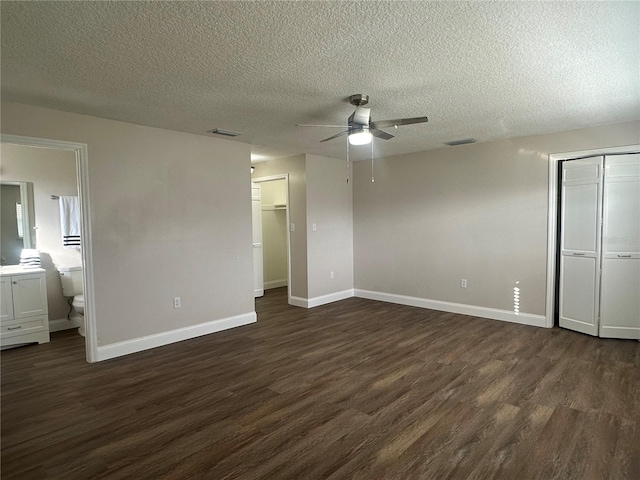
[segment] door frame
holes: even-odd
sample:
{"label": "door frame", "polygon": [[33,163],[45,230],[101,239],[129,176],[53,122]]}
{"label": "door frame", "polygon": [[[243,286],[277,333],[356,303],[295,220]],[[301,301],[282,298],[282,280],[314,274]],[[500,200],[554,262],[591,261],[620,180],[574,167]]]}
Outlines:
{"label": "door frame", "polygon": [[81,215],[81,226],[82,246],[81,253],[83,265],[83,284],[85,303],[84,315],[85,323],[85,342],[86,360],[91,363],[98,361],[97,346],[97,334],[95,308],[95,301],[91,228],[91,224],[88,167],[88,149],[87,144],[49,139],[6,134],[0,134],[0,143],[4,143],[32,147],[75,152],[77,181]]}
{"label": "door frame", "polygon": [[[287,296],[288,304],[291,304],[292,280],[291,272],[292,260],[291,255],[290,224],[290,196],[289,173],[279,174],[254,178],[250,179],[252,183],[261,183],[279,180],[285,180],[285,184],[286,216],[287,234],[286,238],[287,244]],[[263,239],[263,256],[264,254],[264,237]]]}
{"label": "door frame", "polygon": [[602,155],[640,153],[640,144],[624,146],[549,154],[548,171],[548,213],[547,236],[547,271],[546,296],[545,327],[550,328],[554,326],[556,292],[558,279],[556,273],[557,264],[558,240],[557,222],[559,205],[558,201],[559,185],[558,166],[562,161]]}

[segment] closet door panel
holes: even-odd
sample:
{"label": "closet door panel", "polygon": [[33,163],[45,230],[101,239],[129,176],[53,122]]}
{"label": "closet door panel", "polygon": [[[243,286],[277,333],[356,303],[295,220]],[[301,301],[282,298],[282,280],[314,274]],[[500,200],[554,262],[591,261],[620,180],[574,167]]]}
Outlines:
{"label": "closet door panel", "polygon": [[603,278],[601,303],[602,313],[602,321],[600,331],[600,337],[640,339],[640,258],[631,259],[626,261],[610,258],[603,261]]}
{"label": "closet door panel", "polygon": [[566,185],[564,199],[565,204],[564,221],[563,227],[564,231],[563,244],[563,250],[567,250],[583,252],[587,251],[595,253],[597,248],[597,243],[598,231],[596,227],[598,219],[598,198],[599,184],[588,184],[584,185]]}
{"label": "closet door panel", "polygon": [[568,161],[563,164],[562,177],[561,224],[560,230],[561,238],[560,279],[560,326],[591,335],[598,335],[599,284],[600,274],[600,234],[602,178],[603,156],[584,159]]}
{"label": "closet door panel", "polygon": [[598,267],[596,258],[563,256],[562,260],[564,273],[563,280],[564,286],[561,299],[562,307],[562,319],[573,322],[570,328],[586,333],[594,334],[593,330],[596,326],[596,278]]}
{"label": "closet door panel", "polygon": [[640,339],[640,154],[605,157],[605,173],[603,214],[603,244],[600,337]]}
{"label": "closet door panel", "polygon": [[260,297],[264,295],[264,275],[263,254],[261,198],[261,188],[260,184],[252,183],[252,220],[253,250],[254,297]]}
{"label": "closet door panel", "polygon": [[638,181],[620,180],[616,181],[606,178],[604,203],[605,215],[605,222],[603,236],[603,250],[605,254],[612,253],[635,253],[639,251],[638,244],[640,232],[640,190]]}

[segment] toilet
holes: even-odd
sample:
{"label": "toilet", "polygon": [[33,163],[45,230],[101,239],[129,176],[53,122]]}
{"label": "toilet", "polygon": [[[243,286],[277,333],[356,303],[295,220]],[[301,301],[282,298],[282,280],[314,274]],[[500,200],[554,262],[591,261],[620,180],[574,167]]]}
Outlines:
{"label": "toilet", "polygon": [[78,332],[80,335],[85,336],[84,309],[83,280],[83,273],[81,265],[74,267],[61,267],[58,269],[61,281],[61,283],[64,297],[73,297],[72,305],[76,315],[72,316],[71,319],[79,321],[80,325]]}

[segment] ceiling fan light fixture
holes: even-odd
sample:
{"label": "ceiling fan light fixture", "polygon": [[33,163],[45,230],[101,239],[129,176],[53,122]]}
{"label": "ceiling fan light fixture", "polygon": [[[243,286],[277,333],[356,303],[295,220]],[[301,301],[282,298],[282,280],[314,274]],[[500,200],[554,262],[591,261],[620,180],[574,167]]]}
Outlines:
{"label": "ceiling fan light fixture", "polygon": [[371,143],[372,139],[372,134],[366,129],[362,129],[364,130],[359,130],[353,133],[349,134],[348,139],[350,145],[365,145]]}

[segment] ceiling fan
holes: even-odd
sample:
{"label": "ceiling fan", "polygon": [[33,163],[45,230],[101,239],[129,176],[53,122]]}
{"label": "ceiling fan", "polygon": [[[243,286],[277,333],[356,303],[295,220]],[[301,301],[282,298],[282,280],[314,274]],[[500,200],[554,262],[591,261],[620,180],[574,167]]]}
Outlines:
{"label": "ceiling fan", "polygon": [[318,125],[298,124],[295,126],[308,127],[346,128],[346,130],[337,134],[320,141],[325,142],[347,134],[350,145],[364,145],[370,143],[374,137],[386,140],[393,138],[395,136],[380,129],[382,128],[393,127],[397,129],[398,126],[428,122],[427,116],[420,117],[406,118],[390,120],[372,121],[370,115],[370,108],[363,107],[369,102],[369,96],[365,94],[350,95],[349,100],[352,105],[356,106],[356,109],[348,119],[347,125]]}

